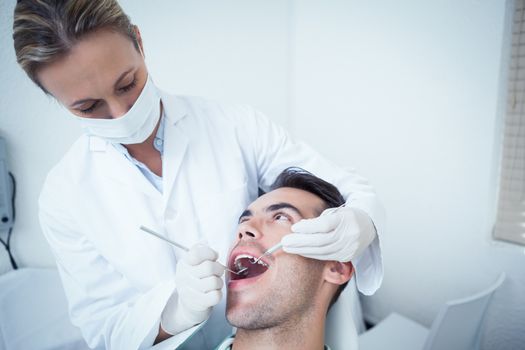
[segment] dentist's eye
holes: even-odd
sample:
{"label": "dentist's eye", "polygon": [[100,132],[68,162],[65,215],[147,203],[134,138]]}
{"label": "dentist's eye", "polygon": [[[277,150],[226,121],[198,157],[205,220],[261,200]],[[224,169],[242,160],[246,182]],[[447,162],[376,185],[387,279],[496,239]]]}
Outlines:
{"label": "dentist's eye", "polygon": [[126,86],[119,88],[119,91],[124,92],[124,93],[129,91],[131,90],[136,86],[137,82],[136,78],[135,77],[132,82]]}
{"label": "dentist's eye", "polygon": [[79,109],[79,113],[80,112],[83,114],[88,114],[94,111],[94,110],[98,105],[98,101],[95,101],[90,107],[82,109]]}

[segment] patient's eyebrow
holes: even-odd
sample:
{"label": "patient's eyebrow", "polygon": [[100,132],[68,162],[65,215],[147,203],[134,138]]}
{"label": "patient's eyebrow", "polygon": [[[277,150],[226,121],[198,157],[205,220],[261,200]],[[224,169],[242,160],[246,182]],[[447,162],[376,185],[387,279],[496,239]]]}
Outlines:
{"label": "patient's eyebrow", "polygon": [[290,209],[296,212],[299,216],[304,217],[305,217],[299,209],[291,204],[290,203],[282,202],[283,203],[279,203],[271,205],[266,208],[266,211],[269,212],[277,211],[281,209]]}
{"label": "patient's eyebrow", "polygon": [[247,209],[245,210],[244,210],[242,214],[240,216],[238,220],[239,224],[241,220],[244,217],[249,217],[253,216],[253,212],[252,214],[251,210]]}

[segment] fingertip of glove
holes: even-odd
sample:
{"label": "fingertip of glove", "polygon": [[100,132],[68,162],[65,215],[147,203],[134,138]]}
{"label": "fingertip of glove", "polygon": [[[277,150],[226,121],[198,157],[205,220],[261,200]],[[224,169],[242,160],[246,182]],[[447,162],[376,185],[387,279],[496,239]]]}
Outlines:
{"label": "fingertip of glove", "polygon": [[206,294],[210,304],[210,306],[214,306],[218,304],[221,301],[222,297],[222,291],[220,290],[214,290],[207,293]]}
{"label": "fingertip of glove", "polygon": [[218,265],[218,274],[216,274],[217,277],[221,277],[225,272],[227,268],[226,266],[222,265],[222,264],[217,262],[216,264]]}
{"label": "fingertip of glove", "polygon": [[286,253],[292,253],[290,250],[289,246],[285,246],[283,243],[282,250]]}
{"label": "fingertip of glove", "polygon": [[282,237],[281,242],[283,250],[289,246],[290,246],[291,243],[293,243],[293,233],[289,234],[288,234]]}
{"label": "fingertip of glove", "polygon": [[218,253],[208,245],[206,244],[199,243],[200,247],[201,247],[200,250],[202,254],[208,256],[208,257],[210,260],[214,260],[218,257]]}
{"label": "fingertip of glove", "polygon": [[300,240],[298,240],[300,234],[297,234],[293,233],[283,237],[281,240],[282,248],[282,250],[288,253],[294,253],[293,249],[300,245]]}
{"label": "fingertip of glove", "polygon": [[307,222],[304,221],[306,220],[302,220],[292,225],[291,228],[292,232],[299,232],[303,231],[306,226],[307,226]]}
{"label": "fingertip of glove", "polygon": [[208,247],[208,249],[210,249],[210,255],[211,259],[209,260],[216,261],[218,258],[219,257],[217,252],[216,251]]}

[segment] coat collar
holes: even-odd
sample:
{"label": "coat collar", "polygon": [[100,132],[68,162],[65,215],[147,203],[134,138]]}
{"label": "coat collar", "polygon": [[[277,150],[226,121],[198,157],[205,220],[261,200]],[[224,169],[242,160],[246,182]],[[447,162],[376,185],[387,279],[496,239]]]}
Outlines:
{"label": "coat collar", "polygon": [[[161,91],[161,98],[165,112],[165,120],[164,140],[165,138],[163,161],[163,195],[161,195],[149,181],[144,176],[137,167],[130,162],[107,141],[99,137],[93,136],[89,136],[89,150],[95,157],[100,158],[103,163],[103,168],[106,175],[114,180],[139,190],[149,196],[163,197],[165,203],[167,202],[171,194],[176,176],[179,171],[186,152],[189,141],[187,136],[177,126],[178,122],[188,115],[188,106],[183,98],[171,95]],[[127,176],[121,176],[124,172]]]}
{"label": "coat collar", "polygon": [[161,99],[166,112],[167,117],[169,122],[174,125],[188,115],[188,106],[186,101],[181,97],[173,95],[169,95],[169,94],[161,90]]}

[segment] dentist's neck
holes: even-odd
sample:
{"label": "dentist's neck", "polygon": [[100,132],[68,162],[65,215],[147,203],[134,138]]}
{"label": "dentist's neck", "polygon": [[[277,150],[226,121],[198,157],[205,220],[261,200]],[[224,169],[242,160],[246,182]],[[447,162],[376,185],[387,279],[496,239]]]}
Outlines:
{"label": "dentist's neck", "polygon": [[297,317],[289,319],[277,326],[269,328],[252,330],[244,329],[238,329],[233,344],[232,350],[257,350],[261,349],[268,350],[274,349],[305,350],[324,350],[324,331],[326,316],[326,310],[321,310],[313,306],[311,310]]}
{"label": "dentist's neck", "polygon": [[[146,165],[150,170],[158,176],[162,176],[162,159],[160,153],[154,146],[154,141],[161,122],[159,117],[159,120],[155,128],[150,136],[142,143],[138,144],[134,144],[124,145],[132,157]],[[162,116],[162,103],[161,105],[161,118]]]}

